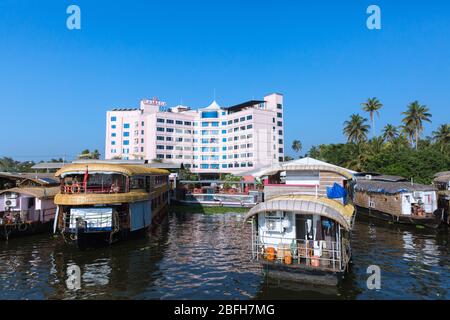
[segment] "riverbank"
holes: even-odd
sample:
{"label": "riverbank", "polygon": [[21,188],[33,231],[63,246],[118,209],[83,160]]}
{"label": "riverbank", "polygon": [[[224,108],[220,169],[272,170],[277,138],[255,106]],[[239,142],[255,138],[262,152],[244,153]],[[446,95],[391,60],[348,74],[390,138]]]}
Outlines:
{"label": "riverbank", "polygon": [[249,211],[249,208],[239,207],[224,207],[214,206],[190,205],[189,206],[176,204],[177,205],[170,205],[169,212],[178,213],[202,214],[210,215],[230,213],[230,212],[235,213],[241,213],[243,214]]}

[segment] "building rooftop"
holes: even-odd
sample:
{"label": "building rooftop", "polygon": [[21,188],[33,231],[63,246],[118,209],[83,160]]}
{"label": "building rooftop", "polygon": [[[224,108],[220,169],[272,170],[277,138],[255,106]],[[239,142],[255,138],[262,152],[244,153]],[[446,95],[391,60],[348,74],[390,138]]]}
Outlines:
{"label": "building rooftop", "polygon": [[232,106],[225,108],[224,109],[230,112],[236,112],[241,110],[245,108],[252,107],[254,106],[266,102],[263,100],[252,100]]}

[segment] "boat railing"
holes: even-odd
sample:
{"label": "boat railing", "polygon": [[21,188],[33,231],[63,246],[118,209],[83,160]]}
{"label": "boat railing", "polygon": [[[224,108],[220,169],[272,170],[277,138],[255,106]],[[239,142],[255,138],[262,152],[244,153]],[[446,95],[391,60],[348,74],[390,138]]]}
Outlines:
{"label": "boat railing", "polygon": [[[326,270],[336,272],[344,271],[345,267],[342,258],[342,253],[340,244],[334,241],[316,240],[317,241],[310,240],[271,236],[263,237],[253,232],[252,241],[252,256],[254,260],[263,260],[277,264],[282,264],[293,267],[300,266],[310,269]],[[262,241],[265,237],[268,241]]]}
{"label": "boat railing", "polygon": [[124,193],[128,192],[127,187],[125,186],[121,186],[113,184],[105,185],[89,185],[85,186],[82,182],[77,184],[65,184],[61,186],[61,194],[79,194],[83,193],[94,194],[107,194]]}
{"label": "boat railing", "polygon": [[32,209],[22,210],[14,210],[4,211],[0,212],[0,225],[18,225],[32,223],[41,222],[43,223],[51,221],[55,216],[56,208],[50,208],[48,209],[42,209],[36,210]]}

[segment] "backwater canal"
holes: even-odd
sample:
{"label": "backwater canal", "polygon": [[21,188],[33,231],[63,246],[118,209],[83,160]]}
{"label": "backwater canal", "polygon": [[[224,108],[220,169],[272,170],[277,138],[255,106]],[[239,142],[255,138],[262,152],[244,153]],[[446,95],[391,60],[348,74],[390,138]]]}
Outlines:
{"label": "backwater canal", "polygon": [[[12,239],[0,242],[0,299],[317,299],[450,299],[450,262],[448,229],[439,231],[399,227],[382,222],[358,219],[353,233],[353,263],[350,272],[339,287],[314,287],[291,282],[287,283],[269,279],[263,276],[262,268],[250,260],[250,225],[243,223],[243,214],[232,213],[230,208],[230,213],[213,215],[184,213],[169,213],[165,222],[145,238],[121,242],[110,247],[82,251],[64,244],[61,239],[48,234]],[[368,265],[378,265],[381,269],[381,290],[368,290],[366,283],[368,277],[367,270]],[[66,286],[67,268],[76,264],[81,270],[81,290],[71,290]]]}

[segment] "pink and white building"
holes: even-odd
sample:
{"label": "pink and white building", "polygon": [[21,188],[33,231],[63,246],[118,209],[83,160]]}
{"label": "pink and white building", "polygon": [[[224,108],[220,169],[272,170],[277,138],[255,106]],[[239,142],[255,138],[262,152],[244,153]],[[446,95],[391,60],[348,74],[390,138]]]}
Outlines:
{"label": "pink and white building", "polygon": [[155,98],[151,100],[142,100],[138,109],[114,109],[107,112],[106,131],[105,159],[146,160],[160,159],[166,162],[181,163],[195,173],[239,173],[264,166],[273,165],[283,161],[284,155],[284,148],[283,95],[274,93],[265,97],[261,100],[253,100],[225,108],[219,106],[216,101],[204,108],[194,109],[180,105],[170,108],[166,108],[164,103]]}

